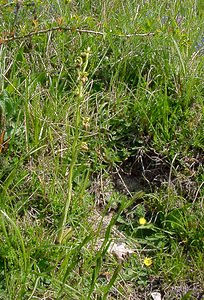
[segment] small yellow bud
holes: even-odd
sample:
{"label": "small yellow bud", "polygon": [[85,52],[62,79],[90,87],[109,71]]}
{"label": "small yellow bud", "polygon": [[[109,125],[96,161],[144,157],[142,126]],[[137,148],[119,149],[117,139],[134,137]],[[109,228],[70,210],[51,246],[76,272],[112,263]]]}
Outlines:
{"label": "small yellow bud", "polygon": [[88,146],[86,142],[82,142],[81,144],[81,148],[82,152],[87,152],[89,150]]}
{"label": "small yellow bud", "polygon": [[76,68],[81,68],[81,67],[83,63],[83,61],[81,57],[77,57],[75,61],[76,65]]}
{"label": "small yellow bud", "polygon": [[83,119],[83,123],[82,123],[85,130],[88,130],[90,126],[90,118],[88,117],[84,117]]}

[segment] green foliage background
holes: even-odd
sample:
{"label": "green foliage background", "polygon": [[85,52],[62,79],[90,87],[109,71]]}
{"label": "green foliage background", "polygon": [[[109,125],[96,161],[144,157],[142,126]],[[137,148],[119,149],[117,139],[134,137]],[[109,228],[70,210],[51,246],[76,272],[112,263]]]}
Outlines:
{"label": "green foliage background", "polygon": [[[120,1],[47,1],[1,1],[0,8],[0,212],[0,299],[41,299],[45,297],[52,299],[134,299],[139,295],[149,295],[153,283],[159,282],[156,287],[169,299],[197,299],[201,294],[203,278],[203,149],[204,143],[203,96],[204,31],[203,24],[203,1]],[[108,247],[118,234],[136,253],[122,262],[108,254]],[[139,185],[139,193],[134,190],[125,194],[114,188],[114,173],[130,175]],[[84,72],[76,65],[80,58],[85,65],[84,54],[91,49]],[[113,217],[106,227],[98,216],[108,217],[111,213]],[[148,268],[143,263],[145,256],[152,257],[153,265]],[[138,221],[140,217],[146,217],[148,224],[140,227]],[[55,243],[61,228],[63,237],[61,243]],[[69,201],[67,216],[63,209]],[[97,241],[103,239],[102,245],[97,249]],[[63,215],[66,221],[60,228]],[[173,288],[179,284],[180,292]],[[97,225],[95,230],[92,223]]]}

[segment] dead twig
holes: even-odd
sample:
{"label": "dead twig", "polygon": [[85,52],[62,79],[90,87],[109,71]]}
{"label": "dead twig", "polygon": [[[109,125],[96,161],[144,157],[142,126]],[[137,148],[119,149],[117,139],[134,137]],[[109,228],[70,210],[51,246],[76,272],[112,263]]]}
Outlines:
{"label": "dead twig", "polygon": [[[67,31],[80,33],[84,33],[96,35],[105,36],[107,35],[107,32],[93,31],[95,30],[88,29],[69,27],[56,26],[56,27],[49,28],[36,31],[32,31],[24,35],[18,36],[13,36],[6,38],[0,39],[0,44],[6,43],[11,41],[20,40],[30,37],[56,31]],[[123,34],[111,34],[116,37],[127,38],[137,36],[144,37],[151,36],[152,36],[156,33],[151,32],[149,33],[143,33]]]}

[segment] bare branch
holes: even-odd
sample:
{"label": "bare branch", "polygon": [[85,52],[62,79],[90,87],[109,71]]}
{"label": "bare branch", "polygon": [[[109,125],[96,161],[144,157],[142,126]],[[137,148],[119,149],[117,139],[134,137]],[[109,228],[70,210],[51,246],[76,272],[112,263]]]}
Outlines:
{"label": "bare branch", "polygon": [[[85,33],[90,34],[104,36],[108,34],[105,32],[96,31],[88,29],[83,29],[69,27],[65,27],[57,26],[58,27],[47,28],[49,29],[44,29],[36,31],[32,31],[27,34],[19,36],[14,36],[0,40],[0,44],[6,43],[10,41],[19,40],[21,40],[30,37],[42,34],[45,34],[49,32],[60,31],[67,31],[81,33]],[[145,37],[148,36],[152,36],[156,33],[149,32],[151,33],[143,33],[125,34],[112,34],[113,36],[118,37],[122,37],[126,38],[137,36]]]}

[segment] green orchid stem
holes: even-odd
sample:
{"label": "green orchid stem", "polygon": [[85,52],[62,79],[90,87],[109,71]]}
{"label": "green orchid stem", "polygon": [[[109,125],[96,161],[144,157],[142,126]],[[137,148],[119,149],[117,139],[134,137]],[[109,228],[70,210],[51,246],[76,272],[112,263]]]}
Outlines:
{"label": "green orchid stem", "polygon": [[[60,244],[63,242],[64,232],[65,226],[66,228],[67,219],[72,197],[72,192],[73,172],[76,163],[79,150],[79,144],[78,146],[79,140],[80,127],[81,119],[80,106],[82,102],[84,97],[84,93],[83,82],[80,77],[80,70],[78,70],[79,77],[78,90],[78,99],[76,115],[76,120],[75,135],[74,140],[72,146],[72,151],[70,167],[68,179],[68,193],[64,208],[61,219],[59,227],[58,234],[56,239],[56,243]],[[89,53],[87,50],[85,60],[82,66],[83,73],[85,73],[87,67],[88,65]]]}
{"label": "green orchid stem", "polygon": [[69,173],[68,180],[68,193],[64,208],[60,224],[58,234],[56,241],[56,243],[61,244],[63,240],[63,237],[64,229],[66,225],[68,213],[71,201],[72,195],[72,191],[73,173],[74,167],[77,159],[78,151],[78,142],[79,134],[80,118],[81,120],[80,113],[80,96],[79,98],[77,110],[76,121],[75,137],[74,140],[72,147],[72,158],[71,160]]}

